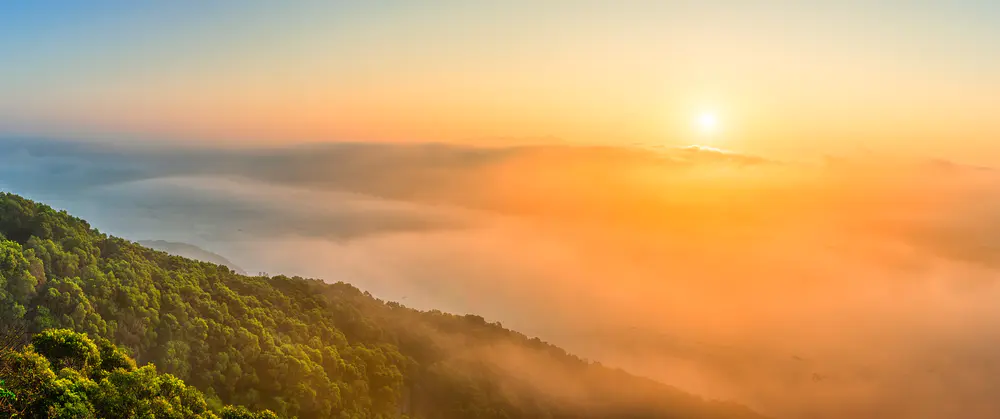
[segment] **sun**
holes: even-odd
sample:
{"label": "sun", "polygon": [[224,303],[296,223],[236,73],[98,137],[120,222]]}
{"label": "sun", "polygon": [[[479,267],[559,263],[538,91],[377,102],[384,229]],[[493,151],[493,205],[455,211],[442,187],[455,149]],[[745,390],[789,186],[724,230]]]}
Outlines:
{"label": "sun", "polygon": [[697,115],[695,122],[696,127],[700,133],[707,135],[713,134],[719,131],[720,127],[720,123],[717,115],[713,112],[706,111]]}

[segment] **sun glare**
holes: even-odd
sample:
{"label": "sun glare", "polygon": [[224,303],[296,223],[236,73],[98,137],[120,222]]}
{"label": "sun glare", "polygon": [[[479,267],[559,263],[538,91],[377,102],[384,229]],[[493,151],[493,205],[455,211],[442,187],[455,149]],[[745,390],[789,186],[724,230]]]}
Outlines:
{"label": "sun glare", "polygon": [[698,129],[702,134],[713,134],[719,130],[719,121],[715,113],[709,112],[703,112],[697,116],[697,118],[695,122]]}

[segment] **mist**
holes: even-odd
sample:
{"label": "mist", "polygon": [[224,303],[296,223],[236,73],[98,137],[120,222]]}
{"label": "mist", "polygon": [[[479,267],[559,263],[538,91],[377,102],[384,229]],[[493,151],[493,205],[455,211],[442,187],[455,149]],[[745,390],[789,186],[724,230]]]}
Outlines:
{"label": "mist", "polygon": [[540,146],[482,148],[439,144],[344,143],[269,149],[129,149],[70,142],[3,140],[9,152],[0,157],[0,188],[68,210],[105,232],[136,240],[165,240],[190,243],[220,254],[249,272],[298,275],[352,283],[378,297],[415,308],[477,314],[531,336],[538,336],[574,353],[711,398],[732,400],[778,418],[990,418],[1000,416],[1000,405],[991,392],[1000,382],[999,327],[1000,178],[994,170],[938,160],[914,161],[871,155],[792,163],[708,148],[651,148]]}

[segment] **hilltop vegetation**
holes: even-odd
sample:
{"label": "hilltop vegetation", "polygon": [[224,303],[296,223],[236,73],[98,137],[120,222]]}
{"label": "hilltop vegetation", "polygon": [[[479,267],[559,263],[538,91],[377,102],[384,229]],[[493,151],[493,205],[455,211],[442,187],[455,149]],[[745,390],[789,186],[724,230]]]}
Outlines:
{"label": "hilltop vegetation", "polygon": [[0,416],[20,418],[127,418],[132,417],[222,419],[277,419],[276,415],[271,411],[252,412],[243,407],[226,406],[221,408],[218,415],[209,410],[203,394],[172,375],[158,373],[153,365],[137,367],[135,361],[122,350],[101,337],[96,343],[85,335],[65,329],[50,329],[33,336],[31,345],[20,350],[5,346],[0,354],[0,374],[6,378],[0,381]]}
{"label": "hilltop vegetation", "polygon": [[[267,409],[282,417],[317,418],[757,418],[756,414],[741,406],[703,400],[673,388],[577,358],[556,347],[509,330],[478,316],[416,311],[393,302],[384,302],[350,285],[295,277],[252,277],[238,274],[224,266],[169,255],[117,237],[103,235],[81,219],[9,193],[0,195],[0,323],[15,338],[5,351],[0,377],[28,417],[49,417],[50,408],[87,411],[98,417],[211,417],[215,415],[266,415],[224,405],[246,406],[259,411]],[[56,338],[79,343],[83,351],[56,354],[44,343]],[[38,379],[25,385],[25,372]]]}

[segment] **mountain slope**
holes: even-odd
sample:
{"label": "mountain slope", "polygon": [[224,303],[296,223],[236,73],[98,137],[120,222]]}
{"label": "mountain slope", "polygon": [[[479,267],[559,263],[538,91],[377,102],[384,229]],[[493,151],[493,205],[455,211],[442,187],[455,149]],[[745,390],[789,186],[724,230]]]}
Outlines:
{"label": "mountain slope", "polygon": [[236,274],[226,267],[170,255],[94,231],[85,221],[12,194],[1,194],[0,209],[0,324],[25,326],[33,334],[49,328],[66,328],[108,340],[129,350],[140,365],[150,363],[205,392],[209,405],[233,404],[272,410],[283,417],[431,418],[759,418],[742,406],[702,400],[665,385],[581,360],[556,347],[509,330],[474,315],[458,316],[435,311],[423,312],[379,300],[347,284],[281,276],[253,277]]}
{"label": "mountain slope", "polygon": [[246,273],[243,269],[219,254],[212,252],[191,244],[178,242],[173,242],[161,240],[140,240],[137,243],[143,246],[168,253],[172,255],[179,256],[187,258],[216,264],[226,266],[233,270],[239,274],[245,275]]}
{"label": "mountain slope", "polygon": [[277,415],[270,411],[253,412],[243,407],[225,406],[210,410],[202,393],[172,375],[159,373],[153,365],[139,367],[124,351],[105,339],[91,340],[88,336],[65,329],[48,329],[33,336],[30,345],[21,348],[15,337],[20,330],[5,328],[0,335],[3,339],[0,346],[0,417],[28,419],[40,418],[72,418],[77,419],[134,417],[212,419],[276,419]]}

